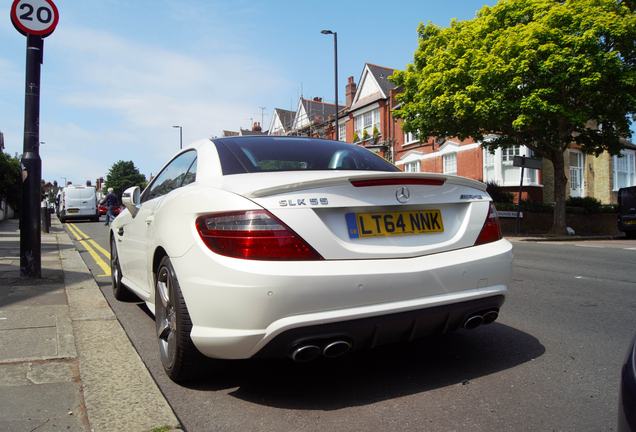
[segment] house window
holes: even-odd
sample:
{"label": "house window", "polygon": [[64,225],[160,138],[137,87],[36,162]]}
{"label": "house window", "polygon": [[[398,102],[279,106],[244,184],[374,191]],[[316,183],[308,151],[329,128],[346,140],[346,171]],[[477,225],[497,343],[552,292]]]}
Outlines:
{"label": "house window", "polygon": [[513,146],[506,149],[502,149],[502,171],[503,183],[506,184],[510,183],[519,184],[520,176],[520,168],[513,166],[514,156],[521,156],[521,146]]}
{"label": "house window", "polygon": [[415,143],[419,141],[417,137],[414,133],[410,132],[404,134],[404,144],[406,145]]}
{"label": "house window", "polygon": [[354,118],[354,123],[355,131],[358,135],[359,139],[362,140],[364,135],[364,131],[366,130],[369,138],[372,136],[374,127],[375,125],[381,134],[380,125],[380,109],[378,108],[371,111],[362,114]]}
{"label": "house window", "polygon": [[346,123],[342,122],[344,123],[339,123],[338,127],[339,131],[339,135],[338,140],[341,141],[346,141]]}
{"label": "house window", "polygon": [[413,162],[409,162],[404,164],[404,171],[407,172],[420,172],[420,165],[421,167],[420,161],[415,161]]}
{"label": "house window", "polygon": [[614,190],[616,191],[621,188],[634,186],[636,185],[635,174],[635,152],[630,150],[623,150],[621,153],[621,157],[615,156],[613,157],[614,161]]}
{"label": "house window", "polygon": [[450,153],[452,154],[447,154],[443,156],[444,172],[444,174],[457,175],[457,154],[455,153]]}
{"label": "house window", "polygon": [[[524,146],[513,146],[506,149],[497,148],[492,154],[489,150],[484,149],[484,170],[484,182],[494,182],[501,186],[519,186],[520,182],[521,167],[514,167],[513,162],[515,156],[521,156],[532,157],[532,152]],[[530,169],[524,169],[524,185],[538,185],[538,170]]]}
{"label": "house window", "polygon": [[496,181],[495,170],[495,154],[485,149],[484,162],[484,178],[486,182],[491,181]]}

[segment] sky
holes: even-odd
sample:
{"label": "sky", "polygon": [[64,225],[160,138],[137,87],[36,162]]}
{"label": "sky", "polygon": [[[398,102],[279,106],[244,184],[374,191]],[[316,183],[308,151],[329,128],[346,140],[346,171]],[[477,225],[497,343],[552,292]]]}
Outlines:
{"label": "sky", "polygon": [[[179,150],[180,138],[176,125],[182,126],[183,146],[200,139],[221,136],[223,130],[251,129],[253,122],[262,122],[263,130],[268,130],[274,108],[296,110],[299,98],[321,97],[328,103],[334,102],[334,36],[321,34],[321,30],[337,31],[339,103],[345,105],[345,88],[349,76],[358,84],[365,63],[405,70],[418,46],[417,31],[419,23],[430,21],[442,27],[448,26],[453,18],[471,20],[484,5],[494,6],[494,0],[406,0],[395,3],[372,0],[353,2],[326,0],[318,2],[283,1],[201,0],[53,0],[59,12],[59,22],[54,32],[44,40],[44,60],[41,70],[40,123],[39,138],[43,180],[82,184],[107,175],[113,164],[121,160],[130,161],[149,179]],[[13,27],[10,17],[11,0],[0,0],[0,129],[5,139],[5,152],[19,155],[23,151],[26,48],[26,38]]]}

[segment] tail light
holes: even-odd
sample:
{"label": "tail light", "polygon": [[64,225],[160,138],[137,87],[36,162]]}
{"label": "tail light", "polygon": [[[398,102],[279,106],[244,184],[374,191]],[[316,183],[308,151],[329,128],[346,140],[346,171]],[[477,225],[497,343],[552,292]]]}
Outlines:
{"label": "tail light", "polygon": [[318,253],[306,244],[303,240],[284,224],[266,211],[260,210],[207,215],[199,217],[196,221],[197,230],[201,238],[208,248],[218,254],[236,258],[260,260],[273,260],[280,261],[293,260],[302,261],[323,259]]}
{"label": "tail light", "polygon": [[418,178],[391,178],[389,179],[378,179],[356,180],[350,180],[350,183],[355,187],[366,187],[383,186],[406,185],[417,185],[440,186],[444,185],[445,180],[440,179]]}
{"label": "tail light", "polygon": [[488,215],[480,233],[474,245],[479,245],[488,243],[496,241],[502,239],[503,237],[499,220],[496,209],[493,203],[491,201],[490,204]]}

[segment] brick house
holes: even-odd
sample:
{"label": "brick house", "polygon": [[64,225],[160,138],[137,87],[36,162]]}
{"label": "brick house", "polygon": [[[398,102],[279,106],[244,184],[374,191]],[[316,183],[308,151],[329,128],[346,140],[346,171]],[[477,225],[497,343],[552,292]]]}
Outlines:
{"label": "brick house", "polygon": [[[363,69],[358,85],[355,84],[353,77],[349,77],[345,92],[346,96],[346,108],[339,110],[339,140],[349,142],[361,146],[378,153],[382,156],[391,159],[392,138],[395,134],[395,124],[391,115],[391,92],[395,90],[396,86],[388,81],[388,77],[393,73],[395,69],[388,68],[366,63]],[[331,127],[327,136],[333,139],[333,123]]]}
{"label": "brick house", "polygon": [[293,111],[276,108],[273,114],[269,129],[269,135],[276,135],[278,136],[285,135],[291,131],[295,116],[297,112]]}
{"label": "brick house", "polygon": [[[625,148],[621,153],[622,157],[611,156],[606,152],[597,157],[582,153],[579,146],[573,144],[565,156],[565,160],[569,162],[569,169],[565,171],[568,178],[568,187],[566,191],[566,197],[593,197],[605,204],[616,204],[618,189],[623,187],[636,186],[636,145],[627,140],[621,140]],[[553,184],[554,174],[551,163],[544,160],[544,203],[554,203],[554,191]]]}
{"label": "brick house", "polygon": [[[306,136],[322,138],[326,138],[328,129],[330,128],[329,117],[335,118],[336,108],[335,104],[324,103],[320,97],[316,97],[311,100],[301,98],[298,105],[290,130],[286,135],[299,136]],[[337,109],[344,109],[344,106],[339,105]]]}
{"label": "brick house", "polygon": [[[495,182],[509,192],[518,195],[521,168],[513,165],[514,156],[532,157],[532,152],[524,146],[516,146],[506,149],[496,149],[493,154],[481,147],[481,143],[471,139],[461,140],[451,137],[431,137],[424,141],[419,139],[411,133],[402,133],[402,120],[393,118],[392,111],[400,107],[396,97],[401,90],[388,80],[395,69],[365,63],[358,86],[351,75],[346,86],[346,106],[338,106],[338,139],[362,146],[392,161],[397,166],[407,172],[433,172],[466,177],[485,182]],[[565,159],[570,161],[568,196],[592,196],[604,203],[616,203],[618,187],[635,186],[635,167],[636,145],[624,139],[624,157],[613,157],[605,153],[597,158],[582,153],[574,143]],[[279,134],[320,137],[334,139],[334,105],[322,103],[320,97],[313,100],[301,99],[293,119],[291,129],[283,128],[285,115],[294,112],[276,109],[270,128],[271,134]],[[536,202],[554,203],[553,172],[551,161],[545,160],[542,170],[525,169],[522,198],[530,198]],[[486,136],[485,141],[493,138]]]}

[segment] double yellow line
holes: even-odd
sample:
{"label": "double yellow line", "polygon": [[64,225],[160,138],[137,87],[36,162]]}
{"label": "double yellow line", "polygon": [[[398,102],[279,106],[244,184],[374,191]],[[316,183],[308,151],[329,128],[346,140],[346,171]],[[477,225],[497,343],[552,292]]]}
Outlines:
{"label": "double yellow line", "polygon": [[[71,232],[82,245],[90,254],[96,262],[102,269],[105,274],[97,276],[101,277],[111,277],[110,264],[110,252],[100,246],[73,224],[67,224]],[[108,263],[101,259],[100,255],[96,251],[97,249],[108,261]]]}

